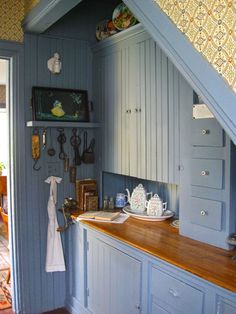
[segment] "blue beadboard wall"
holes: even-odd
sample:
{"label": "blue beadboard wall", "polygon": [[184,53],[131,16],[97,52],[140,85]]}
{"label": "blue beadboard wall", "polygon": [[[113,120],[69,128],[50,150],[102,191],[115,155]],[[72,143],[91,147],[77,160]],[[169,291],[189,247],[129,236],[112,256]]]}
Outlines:
{"label": "blue beadboard wall", "polygon": [[[24,218],[23,228],[25,259],[23,263],[23,276],[25,285],[24,302],[24,313],[40,313],[44,311],[63,306],[66,292],[66,272],[46,273],[44,269],[45,265],[45,261],[48,217],[47,216],[47,202],[49,194],[49,185],[44,182],[48,175],[47,166],[49,162],[59,162],[59,169],[57,175],[63,178],[62,182],[58,187],[58,209],[63,202],[64,197],[75,196],[74,185],[69,182],[69,174],[63,171],[63,162],[58,158],[59,146],[56,139],[59,133],[55,127],[51,129],[53,145],[57,152],[56,157],[49,157],[45,151],[41,151],[41,157],[38,164],[42,169],[37,172],[33,170],[33,162],[31,159],[31,135],[33,130],[30,128],[26,128],[26,138],[25,157],[27,161],[27,169],[26,184],[28,192],[27,195],[27,205],[22,214]],[[81,89],[88,90],[89,100],[92,100],[91,87],[91,54],[88,42],[79,40],[63,39],[43,36],[27,35],[25,37],[25,120],[32,120],[32,114],[30,106],[31,102],[31,90],[32,86],[45,86]],[[47,60],[52,56],[55,51],[60,54],[62,62],[62,71],[60,75],[52,75],[47,68]],[[94,177],[95,171],[95,165],[82,165],[77,168],[77,178]],[[69,142],[72,129],[68,127],[65,131],[67,139],[65,150],[70,157],[70,162],[72,162],[73,154],[72,148]],[[88,130],[88,141],[94,136],[93,130]],[[48,128],[48,146],[50,142],[50,132]],[[63,236],[63,244],[65,249],[64,233]],[[84,130],[79,130],[81,136]]]}
{"label": "blue beadboard wall", "polygon": [[175,212],[175,216],[178,217],[179,211],[179,190],[178,185],[172,184],[168,184],[160,182],[148,180],[143,180],[138,178],[127,176],[119,175],[107,172],[103,172],[102,177],[103,177],[103,181],[101,195],[101,199],[105,196],[116,198],[116,193],[123,193],[127,194],[126,189],[127,187],[131,194],[133,190],[137,185],[141,183],[143,185],[147,192],[151,192],[154,194],[158,194],[165,203],[166,201],[169,209]]}

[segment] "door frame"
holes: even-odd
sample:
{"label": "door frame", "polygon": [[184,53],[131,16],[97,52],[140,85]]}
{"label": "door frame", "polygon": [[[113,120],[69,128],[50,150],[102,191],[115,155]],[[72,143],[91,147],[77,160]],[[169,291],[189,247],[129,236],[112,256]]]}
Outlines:
{"label": "door frame", "polygon": [[9,152],[8,150],[9,161],[8,186],[10,189],[9,205],[11,209],[9,212],[9,240],[11,263],[11,276],[13,301],[12,308],[15,313],[21,313],[23,306],[23,292],[24,294],[22,272],[23,260],[22,249],[24,245],[24,240],[21,227],[24,217],[20,214],[24,212],[22,210],[26,205],[26,200],[25,175],[26,171],[24,153],[25,136],[24,99],[24,67],[23,44],[19,43],[0,40],[0,58],[7,59],[9,60],[9,98],[8,119],[9,141]]}

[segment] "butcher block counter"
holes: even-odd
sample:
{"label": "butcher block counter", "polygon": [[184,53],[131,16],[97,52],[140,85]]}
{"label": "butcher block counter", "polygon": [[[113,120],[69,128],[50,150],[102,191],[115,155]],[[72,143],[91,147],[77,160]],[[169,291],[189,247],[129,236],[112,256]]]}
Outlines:
{"label": "butcher block counter", "polygon": [[229,251],[218,248],[196,241],[180,235],[177,229],[170,225],[170,220],[159,222],[150,222],[138,220],[134,218],[130,217],[122,224],[108,223],[83,220],[81,222],[86,225],[127,244],[151,255],[178,267],[232,292],[236,292],[236,262],[233,263],[232,256],[236,254],[236,250]]}

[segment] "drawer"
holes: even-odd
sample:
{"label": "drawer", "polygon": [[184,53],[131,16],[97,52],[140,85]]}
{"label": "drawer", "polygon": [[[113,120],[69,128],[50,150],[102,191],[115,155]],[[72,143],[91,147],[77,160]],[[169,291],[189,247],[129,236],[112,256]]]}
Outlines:
{"label": "drawer", "polygon": [[192,223],[196,224],[212,229],[219,231],[221,231],[222,227],[222,203],[217,201],[208,200],[200,198],[195,197],[191,197],[191,203],[189,204],[190,214],[190,219]]}
{"label": "drawer", "polygon": [[157,304],[159,303],[161,307],[168,310],[168,312],[175,313],[184,313],[199,314],[203,312],[203,305],[204,293],[200,290],[189,285],[177,279],[154,267],[152,267],[151,272],[151,292],[153,296],[156,300],[155,303]]}
{"label": "drawer", "polygon": [[192,145],[197,146],[207,146],[222,147],[223,145],[223,130],[219,124],[216,120],[217,119],[193,119],[192,122]]}
{"label": "drawer", "polygon": [[223,181],[223,160],[203,159],[196,158],[191,160],[191,184],[194,185],[201,186],[218,189],[222,189]]}

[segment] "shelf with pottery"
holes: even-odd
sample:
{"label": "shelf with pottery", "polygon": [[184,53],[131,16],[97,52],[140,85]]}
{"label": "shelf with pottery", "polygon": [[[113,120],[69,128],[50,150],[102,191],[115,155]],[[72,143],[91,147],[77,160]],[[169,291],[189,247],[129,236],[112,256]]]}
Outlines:
{"label": "shelf with pottery", "polygon": [[75,127],[80,128],[97,128],[101,127],[101,123],[95,122],[72,122],[54,121],[27,121],[26,124],[27,127],[42,128],[51,128],[55,127],[64,128],[71,128]]}

